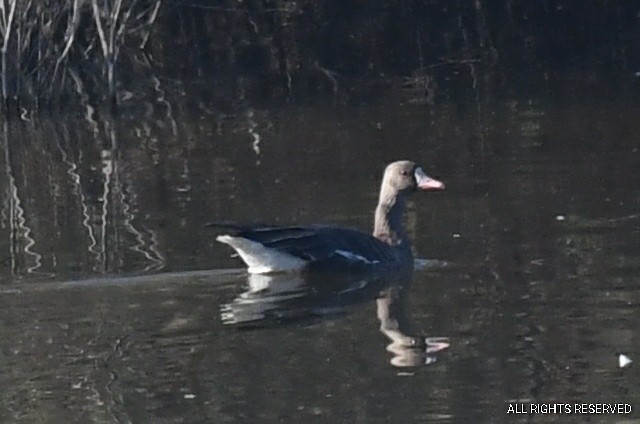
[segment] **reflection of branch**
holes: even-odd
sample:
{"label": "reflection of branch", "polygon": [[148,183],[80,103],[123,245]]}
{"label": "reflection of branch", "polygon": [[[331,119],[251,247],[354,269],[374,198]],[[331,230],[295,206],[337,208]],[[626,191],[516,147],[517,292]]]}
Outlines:
{"label": "reflection of branch", "polygon": [[16,251],[17,249],[16,244],[15,213],[15,203],[13,193],[14,192],[13,188],[15,184],[11,167],[9,148],[8,129],[8,123],[5,119],[3,123],[3,133],[5,168],[5,170],[9,184],[9,196],[7,196],[9,200],[9,221],[10,231],[9,235],[11,264],[11,270],[12,274],[16,274]]}
{"label": "reflection of branch", "polygon": [[[142,232],[135,228],[133,224],[135,217],[129,204],[127,194],[133,193],[131,197],[135,200],[135,193],[130,190],[124,190],[120,178],[120,165],[117,134],[114,122],[108,119],[104,123],[106,132],[109,138],[109,149],[102,150],[102,170],[104,176],[102,202],[102,234],[101,241],[104,264],[104,270],[107,271],[109,267],[109,253],[112,252],[116,260],[120,243],[119,226],[115,224],[118,217],[117,207],[119,199],[122,209],[124,227],[133,234],[137,243],[130,249],[143,255],[151,263],[143,271],[156,270],[164,267],[165,259],[157,249],[157,236],[152,231],[145,228],[152,235],[148,250],[145,249],[146,243]],[[112,246],[109,246],[108,228],[112,230]]]}
{"label": "reflection of branch", "polygon": [[83,192],[81,177],[79,171],[77,173],[78,165],[70,160],[57,137],[56,138],[56,143],[61,154],[62,162],[68,165],[67,173],[71,178],[73,186],[73,191],[77,196],[80,203],[81,213],[83,218],[81,224],[86,228],[90,243],[88,247],[88,251],[96,255],[96,259],[99,259],[99,253],[95,249],[97,243],[91,223],[91,216],[86,197]]}
{"label": "reflection of branch", "polygon": [[149,234],[150,241],[149,246],[149,250],[155,254],[155,260],[153,260],[153,264],[144,269],[145,271],[152,270],[158,270],[163,268],[165,264],[166,260],[162,254],[159,249],[160,244],[159,243],[158,236],[156,231],[145,227],[146,230]]}
{"label": "reflection of branch", "polygon": [[314,66],[326,76],[331,82],[333,86],[334,101],[338,93],[338,82],[336,76],[338,75],[337,73],[326,68],[320,65],[318,61],[314,62]]}
{"label": "reflection of branch", "polygon": [[[172,111],[172,107],[171,103],[167,100],[165,92],[162,88],[160,79],[153,73],[151,78],[153,82],[154,89],[158,94],[157,101],[165,105],[166,109],[166,117],[170,120],[173,135],[177,137],[177,124],[173,116]],[[149,61],[147,55],[143,53],[142,56],[143,61],[141,62],[151,71],[152,67]]]}
{"label": "reflection of branch", "polygon": [[[117,167],[117,160],[115,160],[117,152],[117,140],[112,121],[107,119],[104,123],[105,130],[110,139],[110,148],[101,150],[102,172],[104,177],[103,182],[103,191],[100,200],[102,201],[101,222],[101,239],[102,271],[108,271],[108,256],[107,245],[108,239],[107,235],[108,233],[109,211],[112,188],[112,178],[114,175],[114,168]],[[115,217],[111,216],[115,223]]]}
{"label": "reflection of branch", "polygon": [[261,153],[260,146],[261,138],[260,134],[256,130],[258,124],[253,118],[254,114],[251,110],[247,115],[248,122],[249,126],[248,131],[250,135],[251,135],[253,139],[252,148],[257,157],[256,161],[256,165],[260,165],[261,162],[260,157]]}
{"label": "reflection of branch", "polygon": [[133,224],[137,211],[130,205],[135,203],[138,195],[133,191],[133,187],[130,183],[126,188],[120,188],[120,200],[122,204],[123,223],[125,228],[133,235],[137,243],[129,249],[144,256],[151,264],[144,269],[144,271],[155,270],[161,269],[165,263],[165,259],[157,248],[158,244],[155,231],[145,228],[150,235],[151,242],[148,251],[144,249],[146,244],[143,233],[136,228]]}
{"label": "reflection of branch", "polygon": [[10,205],[10,196],[6,195],[2,197],[2,207],[0,210],[0,228],[4,229],[10,227],[9,219]]}
{"label": "reflection of branch", "polygon": [[10,235],[11,257],[11,269],[13,274],[17,273],[17,267],[16,254],[18,251],[18,239],[20,235],[25,239],[26,243],[23,250],[26,255],[33,258],[33,265],[29,266],[26,271],[31,274],[41,266],[42,255],[30,250],[36,243],[31,234],[32,229],[26,225],[25,211],[22,207],[15,178],[11,164],[9,148],[9,138],[8,123],[5,119],[3,123],[3,133],[5,157],[5,169],[7,174],[9,185],[10,211]]}

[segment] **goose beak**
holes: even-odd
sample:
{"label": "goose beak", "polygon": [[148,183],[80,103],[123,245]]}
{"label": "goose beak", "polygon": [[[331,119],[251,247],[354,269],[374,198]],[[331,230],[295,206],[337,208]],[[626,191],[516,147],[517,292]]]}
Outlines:
{"label": "goose beak", "polygon": [[441,191],[445,189],[445,185],[441,182],[426,175],[422,168],[418,167],[415,171],[415,177],[418,188],[423,191]]}

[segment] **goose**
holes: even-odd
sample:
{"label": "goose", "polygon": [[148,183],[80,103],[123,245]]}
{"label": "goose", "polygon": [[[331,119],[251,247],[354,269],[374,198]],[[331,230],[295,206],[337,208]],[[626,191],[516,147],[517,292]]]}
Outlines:
{"label": "goose", "polygon": [[323,225],[298,226],[284,227],[265,225],[241,225],[230,223],[211,223],[206,226],[228,229],[230,233],[217,236],[216,240],[233,248],[246,265],[250,274],[263,274],[308,271],[339,271],[354,272],[384,270],[405,270],[413,267],[413,258],[410,242],[403,225],[403,215],[406,196],[415,191],[441,191],[446,188],[442,182],[428,176],[421,167],[408,160],[391,162],[386,168],[383,177],[377,206],[375,212],[374,233],[368,234],[354,229]]}

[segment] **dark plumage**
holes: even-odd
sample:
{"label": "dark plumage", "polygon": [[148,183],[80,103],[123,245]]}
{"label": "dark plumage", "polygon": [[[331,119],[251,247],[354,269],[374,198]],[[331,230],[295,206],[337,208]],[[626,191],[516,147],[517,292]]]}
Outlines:
{"label": "dark plumage", "polygon": [[[328,270],[334,268],[342,269],[351,268],[358,269],[364,267],[377,265],[383,266],[399,259],[395,250],[390,249],[387,244],[368,234],[353,229],[329,226],[314,225],[305,227],[270,227],[266,226],[246,227],[233,226],[229,227],[237,231],[232,236],[250,240],[258,243],[267,248],[291,255],[302,260],[309,262],[308,267],[317,270]],[[226,226],[213,223],[208,226],[222,227]]]}
{"label": "dark plumage", "polygon": [[217,236],[217,240],[233,247],[248,266],[250,273],[263,273],[300,270],[328,270],[397,269],[411,267],[413,262],[410,245],[402,224],[402,217],[405,195],[416,190],[435,191],[445,189],[443,184],[426,176],[423,171],[412,162],[405,161],[391,163],[386,169],[381,188],[379,202],[376,209],[374,234],[370,235],[356,230],[331,226],[314,225],[310,226],[280,227],[265,225],[244,226],[231,223],[213,223],[208,226],[234,230],[232,235]]}

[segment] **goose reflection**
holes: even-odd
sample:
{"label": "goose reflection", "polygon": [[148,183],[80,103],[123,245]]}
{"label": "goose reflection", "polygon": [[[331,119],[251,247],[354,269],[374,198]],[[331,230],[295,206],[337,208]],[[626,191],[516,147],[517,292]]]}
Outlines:
{"label": "goose reflection", "polygon": [[449,347],[449,340],[445,337],[429,337],[410,335],[415,333],[411,329],[410,322],[407,316],[407,297],[408,287],[401,285],[391,285],[382,292],[380,297],[376,299],[377,311],[377,316],[380,322],[380,331],[389,339],[390,343],[387,347],[387,351],[391,352],[394,356],[391,360],[391,364],[397,367],[409,367],[433,364],[436,360],[436,353]]}
{"label": "goose reflection", "polygon": [[357,305],[375,301],[381,333],[390,341],[386,350],[394,355],[389,362],[396,367],[412,367],[428,365],[436,362],[437,353],[449,347],[448,337],[427,337],[419,335],[413,330],[407,315],[407,297],[411,281],[411,274],[380,277],[363,277],[344,275],[334,275],[290,274],[270,275],[250,274],[248,278],[248,289],[239,295],[229,303],[221,305],[221,317],[224,324],[243,329],[310,323],[346,315]]}

